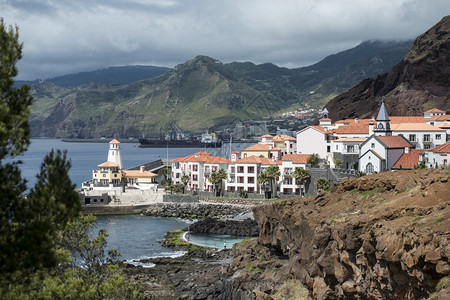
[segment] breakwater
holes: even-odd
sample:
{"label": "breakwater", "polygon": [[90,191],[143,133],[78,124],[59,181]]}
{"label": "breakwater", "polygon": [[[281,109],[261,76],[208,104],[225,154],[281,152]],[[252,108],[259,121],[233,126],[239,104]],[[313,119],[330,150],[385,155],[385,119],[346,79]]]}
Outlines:
{"label": "breakwater", "polygon": [[144,215],[158,217],[170,217],[190,219],[219,218],[231,218],[243,214],[248,213],[252,211],[252,206],[246,205],[215,204],[200,203],[157,203],[148,206],[146,210],[143,213]]}

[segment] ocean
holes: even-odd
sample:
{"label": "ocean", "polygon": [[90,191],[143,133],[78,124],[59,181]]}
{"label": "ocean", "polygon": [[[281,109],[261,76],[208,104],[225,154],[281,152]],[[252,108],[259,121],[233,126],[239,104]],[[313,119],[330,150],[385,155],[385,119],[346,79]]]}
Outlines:
{"label": "ocean", "polygon": [[[106,229],[109,236],[107,248],[117,248],[125,261],[139,265],[134,260],[156,257],[170,257],[182,255],[181,251],[173,251],[160,245],[158,241],[162,240],[167,231],[183,229],[193,221],[171,218],[158,218],[139,215],[111,215],[109,216],[97,216],[98,229]],[[96,169],[98,165],[106,161],[109,147],[109,143],[63,142],[57,139],[31,139],[29,150],[17,158],[23,162],[21,166],[22,176],[28,181],[27,186],[29,190],[36,182],[36,176],[45,155],[53,149],[66,150],[72,166],[69,172],[72,181],[77,187],[81,187],[82,182],[92,178],[92,170]],[[172,159],[206,150],[202,148],[139,148],[137,143],[121,143],[120,147],[124,168],[129,168],[162,158]],[[229,247],[240,238],[223,236],[220,240],[220,244],[227,240]],[[203,238],[202,244],[210,244],[211,238]],[[142,265],[150,267],[151,263]],[[217,156],[219,153],[212,154]]]}

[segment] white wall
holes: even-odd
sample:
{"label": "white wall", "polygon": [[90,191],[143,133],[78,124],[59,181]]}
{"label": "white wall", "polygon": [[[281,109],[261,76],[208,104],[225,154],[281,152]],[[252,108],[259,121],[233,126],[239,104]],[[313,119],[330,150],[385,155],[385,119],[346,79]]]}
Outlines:
{"label": "white wall", "polygon": [[318,153],[321,158],[326,158],[327,154],[327,144],[331,147],[331,143],[327,143],[325,139],[325,133],[321,132],[316,129],[309,127],[297,133],[297,154],[309,154]]}

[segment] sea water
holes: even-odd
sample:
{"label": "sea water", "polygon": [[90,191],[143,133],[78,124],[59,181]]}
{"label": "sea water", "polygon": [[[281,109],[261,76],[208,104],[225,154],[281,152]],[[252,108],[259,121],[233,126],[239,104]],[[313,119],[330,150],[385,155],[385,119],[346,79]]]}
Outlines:
{"label": "sea water", "polygon": [[[160,245],[158,241],[162,240],[167,231],[183,229],[193,222],[174,218],[158,218],[139,215],[110,215],[110,216],[97,216],[98,224],[97,230],[106,229],[109,236],[107,248],[116,248],[122,255],[122,259],[135,264],[141,264],[134,260],[156,257],[170,257],[182,255],[182,251],[173,251]],[[79,188],[83,182],[92,178],[92,171],[100,164],[107,160],[109,144],[103,143],[63,142],[57,139],[31,139],[31,143],[27,152],[14,159],[23,161],[20,168],[24,178],[28,181],[27,185],[29,190],[36,182],[36,175],[39,171],[43,159],[48,152],[59,149],[67,152],[67,156],[70,160],[72,166],[69,171],[70,179]],[[121,143],[120,147],[124,168],[129,168],[159,159],[183,157],[204,150],[203,148],[139,148],[137,143]],[[242,239],[228,236],[199,236],[199,240],[192,236],[197,243],[208,246],[217,246],[222,248],[225,241],[230,248],[233,243]],[[143,266],[152,266],[148,264]]]}

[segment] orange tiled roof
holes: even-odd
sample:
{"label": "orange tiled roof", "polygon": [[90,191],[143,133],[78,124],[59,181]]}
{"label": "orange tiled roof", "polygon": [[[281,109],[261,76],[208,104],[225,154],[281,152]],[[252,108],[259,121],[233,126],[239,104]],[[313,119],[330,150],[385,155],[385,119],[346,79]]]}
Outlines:
{"label": "orange tiled roof", "polygon": [[425,119],[426,120],[423,116],[389,116],[391,125],[395,124],[412,123],[425,123]]}
{"label": "orange tiled roof", "polygon": [[124,176],[129,178],[132,177],[154,177],[158,176],[157,174],[147,171],[140,172],[140,170],[124,170]]}
{"label": "orange tiled roof", "polygon": [[99,165],[97,166],[99,167],[119,167],[119,165],[108,161],[103,163]]}
{"label": "orange tiled roof", "polygon": [[436,127],[443,128],[450,128],[450,123],[446,122],[448,123],[444,123],[442,124],[436,125]]}
{"label": "orange tiled roof", "polygon": [[324,133],[326,133],[326,130],[321,126],[309,126]]}
{"label": "orange tiled roof", "polygon": [[273,161],[273,160],[269,158],[252,155],[253,156],[246,157],[236,161],[235,163],[237,164],[240,163],[245,163],[249,164],[250,163],[254,164],[269,165],[280,165],[281,163],[281,161],[277,160]]}
{"label": "orange tiled roof", "polygon": [[120,142],[116,139],[111,140],[109,143],[112,144],[120,144]]}
{"label": "orange tiled roof", "polygon": [[292,161],[292,163],[297,164],[305,164],[307,163],[307,159],[309,158],[311,154],[285,154],[282,159],[282,161]]}
{"label": "orange tiled roof", "polygon": [[296,138],[283,134],[279,134],[281,135],[275,135],[277,136],[273,137],[273,141],[290,141],[288,140],[296,141]]}
{"label": "orange tiled roof", "polygon": [[432,116],[432,117],[427,119],[427,120],[440,121],[450,121],[450,115],[434,115],[436,116]]}
{"label": "orange tiled roof", "polygon": [[266,144],[256,144],[242,150],[243,151],[277,151],[281,150],[281,149],[273,147],[272,145]]}
{"label": "orange tiled roof", "polygon": [[401,124],[397,124],[391,125],[391,130],[394,131],[445,131],[442,129],[438,128],[435,126],[425,123],[403,123]]}
{"label": "orange tiled roof", "polygon": [[225,158],[221,157],[211,156],[211,154],[207,152],[200,152],[184,157],[180,157],[172,160],[172,162],[198,162],[211,163],[224,164],[231,163],[231,161]]}
{"label": "orange tiled roof", "polygon": [[424,112],[426,113],[445,113],[445,111],[435,108],[431,109],[427,111]]}
{"label": "orange tiled roof", "polygon": [[261,137],[263,138],[273,138],[273,136],[269,134],[266,134]]}
{"label": "orange tiled roof", "polygon": [[389,148],[399,148],[410,147],[412,146],[406,139],[401,136],[378,136],[379,139]]}
{"label": "orange tiled roof", "polygon": [[239,154],[241,152],[237,151],[234,151],[230,153],[234,154]]}
{"label": "orange tiled roof", "polygon": [[422,149],[413,149],[408,153],[404,153],[399,159],[392,167],[394,169],[401,169],[399,168],[408,169],[413,169],[419,162],[420,155],[425,151]]}
{"label": "orange tiled roof", "polygon": [[447,142],[447,143],[431,148],[426,150],[426,151],[430,151],[436,153],[446,153],[446,154],[450,153],[450,142]]}
{"label": "orange tiled roof", "polygon": [[355,124],[346,126],[340,126],[333,131],[334,133],[339,134],[369,134],[369,126],[364,124],[360,125],[359,124]]}
{"label": "orange tiled roof", "polygon": [[327,118],[322,118],[318,121],[333,121],[331,119]]}

